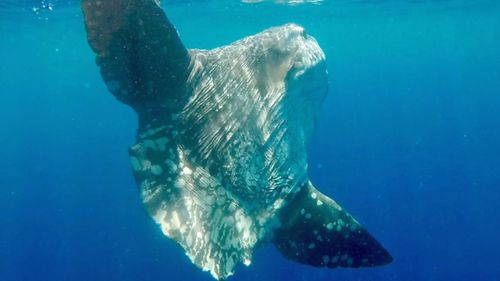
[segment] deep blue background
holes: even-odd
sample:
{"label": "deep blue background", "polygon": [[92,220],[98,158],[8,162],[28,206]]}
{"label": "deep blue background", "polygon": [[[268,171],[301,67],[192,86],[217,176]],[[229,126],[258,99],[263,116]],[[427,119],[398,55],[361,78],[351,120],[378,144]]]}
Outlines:
{"label": "deep blue background", "polygon": [[[322,117],[310,149],[310,172],[316,186],[342,204],[384,244],[395,257],[394,263],[383,268],[355,270],[325,270],[299,265],[286,260],[270,245],[256,251],[252,267],[239,269],[232,280],[427,280],[500,280],[500,73],[500,5],[493,1],[338,1],[314,5],[240,4],[236,1],[190,1],[184,4],[166,5],[168,15],[176,25],[188,47],[209,48],[225,44],[268,27],[292,21],[304,25],[327,53],[331,91],[323,107]],[[75,5],[55,1],[54,11],[31,11],[41,3],[25,1],[18,5],[9,0],[0,6],[0,281],[32,280],[211,280],[211,276],[196,269],[174,243],[165,238],[142,209],[128,161],[127,148],[134,140],[136,119],[131,110],[114,100],[104,87],[86,41],[79,11]]]}

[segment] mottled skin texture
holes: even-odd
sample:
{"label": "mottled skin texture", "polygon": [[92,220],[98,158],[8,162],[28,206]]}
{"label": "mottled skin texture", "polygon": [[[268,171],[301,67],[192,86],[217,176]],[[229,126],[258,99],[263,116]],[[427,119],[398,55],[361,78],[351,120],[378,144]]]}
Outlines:
{"label": "mottled skin texture", "polygon": [[280,251],[287,257],[298,262],[315,266],[332,268],[341,267],[348,267],[352,268],[374,266],[389,263],[392,259],[385,249],[347,212],[334,201],[316,190],[310,182],[281,210],[282,226],[275,231],[273,241]]}
{"label": "mottled skin texture", "polygon": [[250,264],[254,248],[264,242],[272,241],[287,258],[315,266],[346,267],[374,266],[390,262],[391,256],[353,218],[332,200],[316,190],[308,180],[306,147],[317,119],[317,113],[327,92],[327,79],[324,54],[315,40],[300,27],[292,24],[270,29],[214,50],[186,50],[175,30],[154,0],[83,0],[82,4],[89,42],[97,57],[97,63],[110,92],[137,112],[139,117],[137,143],[130,148],[131,162],[146,210],[160,226],[164,234],[181,245],[192,262],[219,280],[232,275],[237,264]]}

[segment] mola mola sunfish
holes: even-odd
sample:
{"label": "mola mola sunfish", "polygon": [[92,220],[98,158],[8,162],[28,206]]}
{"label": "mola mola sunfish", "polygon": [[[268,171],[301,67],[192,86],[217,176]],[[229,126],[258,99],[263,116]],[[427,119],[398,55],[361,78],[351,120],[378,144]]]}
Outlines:
{"label": "mola mola sunfish", "polygon": [[224,279],[232,275],[238,264],[250,265],[254,248],[266,242],[273,243],[286,258],[317,267],[364,267],[388,264],[393,258],[356,220],[334,201],[316,190],[308,177],[306,149],[317,119],[319,110],[328,89],[325,55],[315,39],[306,33],[302,27],[292,24],[272,28],[214,50],[186,49],[173,25],[169,21],[157,0],[83,0],[82,5],[89,44],[97,56],[96,60],[108,89],[117,99],[128,105],[137,113],[139,121],[136,143],[129,148],[130,160],[144,207],[166,236],[177,242],[194,264],[217,279]]}

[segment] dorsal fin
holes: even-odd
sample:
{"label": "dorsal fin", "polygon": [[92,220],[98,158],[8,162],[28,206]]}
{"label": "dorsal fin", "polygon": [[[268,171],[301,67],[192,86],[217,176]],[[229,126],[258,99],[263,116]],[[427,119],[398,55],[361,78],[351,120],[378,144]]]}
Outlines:
{"label": "dorsal fin", "polygon": [[190,59],[187,49],[183,45],[174,27],[169,21],[160,6],[158,1],[150,0],[82,0],[81,4],[84,15],[88,41],[97,56],[97,63],[101,70],[101,74],[109,89],[119,100],[131,106],[141,115],[151,115],[150,111],[157,112],[165,109],[169,111],[179,109],[179,105],[186,97],[185,87]]}
{"label": "dorsal fin", "polygon": [[281,211],[280,216],[281,227],[276,230],[273,241],[282,254],[291,260],[318,267],[365,267],[383,265],[392,261],[390,254],[348,213],[334,201],[318,191],[309,183]]}

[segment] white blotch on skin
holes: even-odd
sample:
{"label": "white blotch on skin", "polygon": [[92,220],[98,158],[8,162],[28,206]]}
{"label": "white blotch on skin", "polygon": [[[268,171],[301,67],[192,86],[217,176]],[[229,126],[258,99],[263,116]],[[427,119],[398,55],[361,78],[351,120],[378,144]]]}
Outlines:
{"label": "white blotch on skin", "polygon": [[326,255],[322,257],[322,260],[324,264],[328,264],[329,260],[330,262],[330,257],[327,255]]}
{"label": "white blotch on skin", "polygon": [[169,168],[172,172],[176,172],[177,170],[177,166],[172,160],[168,159],[165,162],[165,163]]}
{"label": "white blotch on skin", "polygon": [[283,200],[281,199],[279,199],[275,201],[273,205],[274,209],[278,209],[281,208],[282,204],[283,206]]}
{"label": "white blotch on skin", "polygon": [[183,174],[188,175],[192,174],[192,170],[188,167],[187,166],[183,168]]}
{"label": "white blotch on skin", "polygon": [[175,229],[179,228],[181,224],[180,221],[179,217],[176,211],[174,211],[173,213],[172,211],[172,216],[171,221],[172,225]]}
{"label": "white blotch on skin", "polygon": [[151,171],[153,174],[158,176],[162,174],[163,172],[163,171],[162,167],[158,165],[155,165],[151,167]]}
{"label": "white blotch on skin", "polygon": [[164,151],[167,143],[168,143],[168,139],[166,138],[160,138],[156,140],[156,144],[157,144],[160,151]]}
{"label": "white blotch on skin", "polygon": [[208,178],[202,176],[201,178],[200,176],[199,183],[201,188],[206,188],[208,187],[210,183]]}
{"label": "white blotch on skin", "polygon": [[167,211],[162,209],[159,209],[153,217],[153,218],[157,223],[161,224],[166,216],[167,216]]}
{"label": "white blotch on skin", "polygon": [[144,160],[142,161],[142,165],[145,169],[149,169],[151,166],[151,162],[148,160]]}
{"label": "white blotch on skin", "polygon": [[339,259],[339,258],[338,254],[336,257],[335,255],[332,259],[332,263],[337,263]]}
{"label": "white blotch on skin", "polygon": [[183,180],[181,183],[180,179],[174,183],[174,187],[179,189],[183,189],[184,187],[183,183],[185,182]]}
{"label": "white blotch on skin", "polygon": [[130,159],[132,167],[135,170],[133,171],[137,171],[141,170],[141,166],[138,159],[135,157],[131,157]]}

